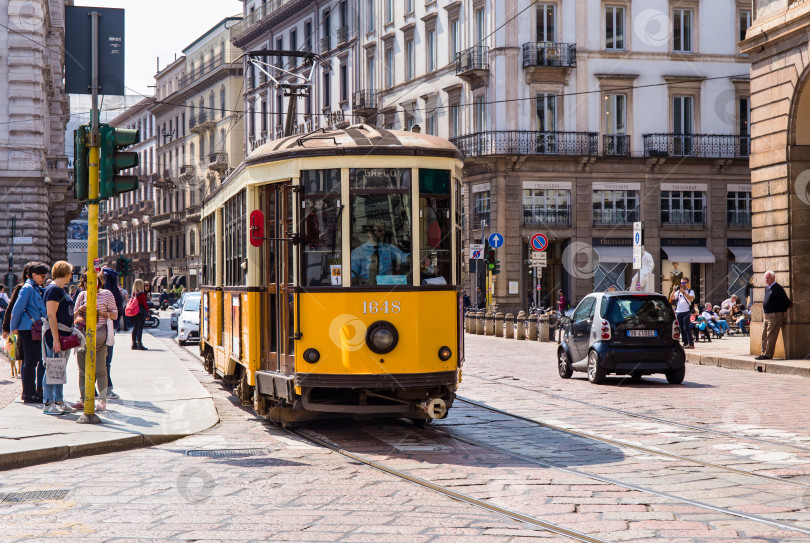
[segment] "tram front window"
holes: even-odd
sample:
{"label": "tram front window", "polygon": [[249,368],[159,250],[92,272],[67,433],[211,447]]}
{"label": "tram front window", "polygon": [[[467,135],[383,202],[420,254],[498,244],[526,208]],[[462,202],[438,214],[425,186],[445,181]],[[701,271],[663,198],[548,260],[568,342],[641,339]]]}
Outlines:
{"label": "tram front window", "polygon": [[353,285],[406,285],[412,283],[411,173],[411,169],[373,168],[369,169],[349,169],[351,212],[351,276]]}
{"label": "tram front window", "polygon": [[303,248],[303,267],[302,282],[304,286],[341,286],[341,229],[340,218],[343,207],[340,201],[340,183],[341,173],[340,169],[328,169],[326,170],[306,170],[301,172],[301,183],[304,188],[302,199],[302,224],[299,231],[304,233]]}
{"label": "tram front window", "polygon": [[452,245],[452,228],[450,182],[451,178],[449,170],[419,169],[420,197],[420,216],[419,221],[420,243],[420,285],[446,285],[452,283],[452,261],[451,257]]}

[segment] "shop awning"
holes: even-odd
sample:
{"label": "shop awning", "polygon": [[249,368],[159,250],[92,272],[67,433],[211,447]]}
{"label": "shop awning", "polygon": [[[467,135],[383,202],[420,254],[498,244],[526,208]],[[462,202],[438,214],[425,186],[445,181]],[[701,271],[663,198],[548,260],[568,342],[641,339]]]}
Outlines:
{"label": "shop awning", "polygon": [[598,255],[600,264],[629,263],[633,263],[633,251],[632,247],[612,246],[595,246],[593,248]]}
{"label": "shop awning", "polygon": [[175,286],[186,286],[186,277],[183,275],[178,275],[180,276],[176,276]]}
{"label": "shop awning", "polygon": [[696,247],[668,246],[661,247],[667,255],[670,262],[689,263],[714,263],[716,260],[714,254],[710,252],[708,248],[700,246]]}
{"label": "shop awning", "polygon": [[752,247],[727,247],[732,252],[737,263],[753,263],[752,252]]}

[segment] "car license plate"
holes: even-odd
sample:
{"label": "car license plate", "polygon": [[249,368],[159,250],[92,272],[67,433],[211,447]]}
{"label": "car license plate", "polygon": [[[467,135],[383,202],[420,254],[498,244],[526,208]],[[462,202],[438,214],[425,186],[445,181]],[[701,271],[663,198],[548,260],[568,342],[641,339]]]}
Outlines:
{"label": "car license plate", "polygon": [[657,337],[657,330],[627,330],[627,337]]}

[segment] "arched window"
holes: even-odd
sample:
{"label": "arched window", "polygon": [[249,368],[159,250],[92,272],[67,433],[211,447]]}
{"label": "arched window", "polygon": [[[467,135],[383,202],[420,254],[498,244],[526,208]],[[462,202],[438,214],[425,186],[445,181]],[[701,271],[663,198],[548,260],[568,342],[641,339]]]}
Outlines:
{"label": "arched window", "polygon": [[209,152],[214,152],[216,144],[215,139],[215,132],[212,130],[209,134]]}
{"label": "arched window", "polygon": [[201,161],[204,158],[205,154],[204,147],[205,149],[204,140],[204,139],[201,135],[200,140],[200,142],[199,157]]}
{"label": "arched window", "polygon": [[189,107],[189,112],[190,118],[189,116],[190,121],[190,125],[192,126],[196,123],[194,123],[195,113],[195,107],[193,103],[191,103]]}
{"label": "arched window", "polygon": [[215,96],[213,91],[211,91],[209,95],[209,109],[212,119],[215,115]]}
{"label": "arched window", "polygon": [[189,235],[189,252],[190,256],[195,254],[196,244],[195,242],[196,238],[196,234],[195,230],[191,230],[190,234]]}
{"label": "arched window", "polygon": [[199,102],[199,107],[200,113],[199,115],[201,120],[207,119],[206,118],[206,113],[204,107],[204,101],[202,97],[200,97]]}
{"label": "arched window", "polygon": [[195,155],[195,147],[193,142],[189,144],[189,155],[191,160],[193,160],[193,158]]}
{"label": "arched window", "polygon": [[225,43],[223,39],[220,44],[220,50],[219,48],[220,54],[220,58],[223,62],[225,58]]}

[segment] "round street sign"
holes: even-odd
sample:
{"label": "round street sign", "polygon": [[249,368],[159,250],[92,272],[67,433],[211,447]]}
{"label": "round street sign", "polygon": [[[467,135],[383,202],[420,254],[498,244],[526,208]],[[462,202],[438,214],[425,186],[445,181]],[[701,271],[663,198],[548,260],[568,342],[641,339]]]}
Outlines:
{"label": "round street sign", "polygon": [[531,248],[535,251],[545,251],[548,247],[548,240],[547,236],[541,233],[536,233],[538,234],[533,235],[530,242]]}
{"label": "round street sign", "polygon": [[504,242],[503,236],[499,233],[495,232],[489,236],[488,240],[490,246],[496,249],[502,246]]}

